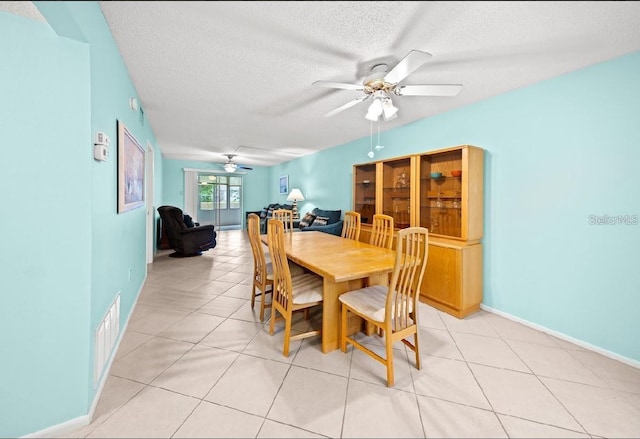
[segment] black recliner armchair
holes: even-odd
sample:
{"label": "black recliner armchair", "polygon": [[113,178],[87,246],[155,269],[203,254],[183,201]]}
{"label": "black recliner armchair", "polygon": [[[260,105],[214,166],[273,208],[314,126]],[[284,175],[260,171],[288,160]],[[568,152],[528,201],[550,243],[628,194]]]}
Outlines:
{"label": "black recliner armchair", "polygon": [[217,234],[214,230],[214,225],[208,225],[189,227],[185,224],[183,212],[180,208],[172,206],[161,206],[157,208],[162,220],[162,225],[165,229],[169,242],[175,253],[171,254],[172,257],[184,257],[201,255],[203,251],[206,251],[215,247]]}

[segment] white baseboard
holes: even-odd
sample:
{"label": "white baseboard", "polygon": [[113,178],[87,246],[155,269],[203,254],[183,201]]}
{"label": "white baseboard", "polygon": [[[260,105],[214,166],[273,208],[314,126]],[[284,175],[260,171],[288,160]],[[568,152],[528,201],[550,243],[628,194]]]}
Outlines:
{"label": "white baseboard", "polygon": [[47,438],[62,437],[71,433],[85,426],[90,424],[92,418],[102,393],[106,380],[109,375],[110,369],[117,353],[123,336],[126,332],[131,316],[137,305],[137,302],[146,281],[148,273],[145,273],[145,277],[139,290],[132,308],[119,334],[117,342],[115,344],[110,357],[103,370],[89,413],[70,420],[24,436],[22,438]]}
{"label": "white baseboard", "polygon": [[62,423],[52,426],[34,433],[22,436],[24,438],[51,438],[62,437],[69,433],[77,430],[89,424],[90,422],[90,415],[84,415]]}
{"label": "white baseboard", "polygon": [[610,358],[624,363],[630,366],[640,369],[640,361],[634,360],[606,350],[578,339],[573,338],[564,334],[525,320],[519,318],[512,315],[492,308],[481,303],[480,308],[486,311],[503,317],[548,334],[558,338],[577,345],[584,348],[598,353]]}

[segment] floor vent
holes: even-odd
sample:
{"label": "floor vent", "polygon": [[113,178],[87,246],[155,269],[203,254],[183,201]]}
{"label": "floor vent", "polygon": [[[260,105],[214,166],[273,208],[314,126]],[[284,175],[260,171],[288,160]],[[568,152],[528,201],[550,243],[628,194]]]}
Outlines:
{"label": "floor vent", "polygon": [[95,373],[94,382],[98,383],[102,374],[104,367],[107,363],[112,353],[113,348],[119,334],[120,318],[120,295],[119,293],[103,319],[98,326],[95,333],[95,342],[94,346],[95,350]]}

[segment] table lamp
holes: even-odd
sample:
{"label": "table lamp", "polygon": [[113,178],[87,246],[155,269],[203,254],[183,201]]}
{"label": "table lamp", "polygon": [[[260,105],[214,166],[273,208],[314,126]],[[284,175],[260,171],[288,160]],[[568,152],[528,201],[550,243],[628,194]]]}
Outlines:
{"label": "table lamp", "polygon": [[295,188],[291,190],[291,191],[287,197],[287,201],[293,201],[293,208],[292,213],[294,221],[295,220],[299,219],[299,217],[297,205],[297,201],[301,201],[305,200],[304,196],[303,195],[299,189]]}

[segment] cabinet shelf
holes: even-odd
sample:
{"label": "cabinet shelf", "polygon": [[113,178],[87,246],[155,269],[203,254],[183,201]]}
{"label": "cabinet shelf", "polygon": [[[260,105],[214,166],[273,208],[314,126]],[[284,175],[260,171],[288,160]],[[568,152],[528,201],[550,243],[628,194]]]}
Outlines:
{"label": "cabinet shelf", "polygon": [[446,191],[442,192],[434,191],[428,191],[425,198],[423,195],[423,199],[435,199],[439,198],[444,199],[453,199],[458,198],[458,199],[462,198],[462,196],[461,191]]}
{"label": "cabinet shelf", "polygon": [[428,177],[423,177],[419,180],[427,182],[430,181],[436,182],[440,182],[455,180],[461,180],[461,175],[460,177],[446,176],[443,175],[442,177],[434,178],[427,176]]}
{"label": "cabinet shelf", "polygon": [[421,206],[422,211],[423,210],[430,210],[434,212],[438,212],[436,211],[441,210],[444,212],[451,211],[456,211],[461,212],[462,208],[460,207],[454,207],[450,206],[446,207],[426,206]]}
{"label": "cabinet shelf", "polygon": [[395,186],[391,186],[393,187],[384,187],[383,190],[386,191],[392,191],[396,192],[407,193],[407,195],[410,191],[410,188],[408,187],[403,188],[399,188]]}

